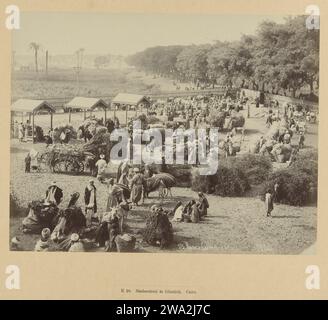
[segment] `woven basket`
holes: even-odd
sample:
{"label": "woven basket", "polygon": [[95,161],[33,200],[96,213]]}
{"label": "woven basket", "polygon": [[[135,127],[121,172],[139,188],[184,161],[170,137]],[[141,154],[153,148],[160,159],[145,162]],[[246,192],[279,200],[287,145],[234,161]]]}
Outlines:
{"label": "woven basket", "polygon": [[117,247],[117,251],[120,252],[130,252],[134,251],[136,240],[136,238],[132,236],[127,235],[129,236],[124,235],[124,236],[119,235],[115,238],[115,242]]}

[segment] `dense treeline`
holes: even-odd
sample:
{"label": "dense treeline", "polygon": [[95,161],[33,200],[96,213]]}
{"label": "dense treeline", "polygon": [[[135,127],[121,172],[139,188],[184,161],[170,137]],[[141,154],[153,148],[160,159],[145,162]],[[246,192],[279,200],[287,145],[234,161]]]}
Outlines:
{"label": "dense treeline", "polygon": [[299,96],[302,88],[307,87],[309,95],[314,95],[319,84],[319,30],[307,30],[305,23],[306,16],[299,16],[291,18],[287,18],[283,24],[279,24],[269,21],[265,21],[260,24],[254,36],[243,35],[239,41],[229,42],[222,42],[218,41],[214,44],[183,46],[164,46],[152,47],[128,57],[127,62],[141,70],[151,73],[176,79],[182,81],[190,81],[197,85],[203,84],[210,85],[218,84],[260,90],[273,93],[295,96]]}

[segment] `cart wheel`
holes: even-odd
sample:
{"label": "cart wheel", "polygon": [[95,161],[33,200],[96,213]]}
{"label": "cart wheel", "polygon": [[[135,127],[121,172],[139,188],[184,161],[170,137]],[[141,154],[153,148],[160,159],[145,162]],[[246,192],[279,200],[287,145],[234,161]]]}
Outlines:
{"label": "cart wheel", "polygon": [[66,172],[77,173],[79,172],[79,163],[76,161],[67,160],[65,164],[66,168],[65,169]]}
{"label": "cart wheel", "polygon": [[58,160],[54,163],[53,170],[55,173],[59,173],[67,171],[66,170],[66,163],[64,161]]}
{"label": "cart wheel", "polygon": [[83,173],[85,169],[85,166],[83,162],[81,161],[78,162],[79,168],[79,173]]}

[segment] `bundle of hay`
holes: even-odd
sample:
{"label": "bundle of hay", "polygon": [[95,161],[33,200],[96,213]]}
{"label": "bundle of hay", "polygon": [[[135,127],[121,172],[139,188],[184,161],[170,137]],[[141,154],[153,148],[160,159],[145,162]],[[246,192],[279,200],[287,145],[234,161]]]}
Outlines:
{"label": "bundle of hay", "polygon": [[174,177],[176,182],[176,186],[183,187],[190,187],[191,185],[191,174],[192,166],[190,165],[186,165],[173,164],[169,165],[166,165],[162,166],[162,170],[161,171],[169,174]]}
{"label": "bundle of hay", "polygon": [[73,126],[68,124],[64,126],[60,126],[54,129],[53,137],[54,143],[59,143],[60,141],[60,136],[62,132],[66,132],[67,134],[67,141],[65,142],[69,142],[70,139],[77,139],[77,133]]}
{"label": "bundle of hay", "polygon": [[99,157],[101,153],[105,154],[107,160],[111,159],[110,158],[110,154],[111,148],[118,142],[112,141],[110,139],[111,134],[107,132],[107,128],[106,130],[101,130],[94,135],[91,139],[91,140],[84,144],[81,150],[92,153],[95,157]]}
{"label": "bundle of hay", "polygon": [[245,123],[245,119],[243,115],[240,113],[236,113],[238,112],[231,114],[231,118],[228,125],[229,130],[236,128],[243,127]]}
{"label": "bundle of hay", "polygon": [[210,123],[212,127],[216,127],[220,129],[223,129],[224,126],[227,113],[224,111],[220,111],[214,110],[210,113],[210,117],[211,121]]}
{"label": "bundle of hay", "polygon": [[160,245],[160,248],[163,249],[167,247],[172,243],[173,239],[173,232],[172,225],[167,217],[164,213],[160,212],[153,212],[148,218],[146,222],[146,226],[142,233],[143,233],[143,237],[144,241],[153,246]]}
{"label": "bundle of hay", "polygon": [[293,149],[291,145],[289,144],[285,144],[279,143],[275,145],[274,145],[271,153],[274,157],[276,162],[277,161],[279,163],[283,163],[289,160],[291,156]]}
{"label": "bundle of hay", "polygon": [[147,192],[152,192],[158,189],[161,185],[167,187],[165,188],[170,188],[177,185],[175,184],[177,183],[175,177],[170,174],[161,172],[162,173],[155,174],[151,177],[146,180],[146,184]]}

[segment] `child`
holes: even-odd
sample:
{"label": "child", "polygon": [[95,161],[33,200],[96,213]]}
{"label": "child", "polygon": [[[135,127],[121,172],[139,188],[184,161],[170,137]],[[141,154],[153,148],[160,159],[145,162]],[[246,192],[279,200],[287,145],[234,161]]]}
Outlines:
{"label": "child", "polygon": [[41,232],[41,239],[37,241],[34,251],[41,252],[50,251],[50,246],[51,238],[50,240],[51,232],[49,228],[44,228]]}

